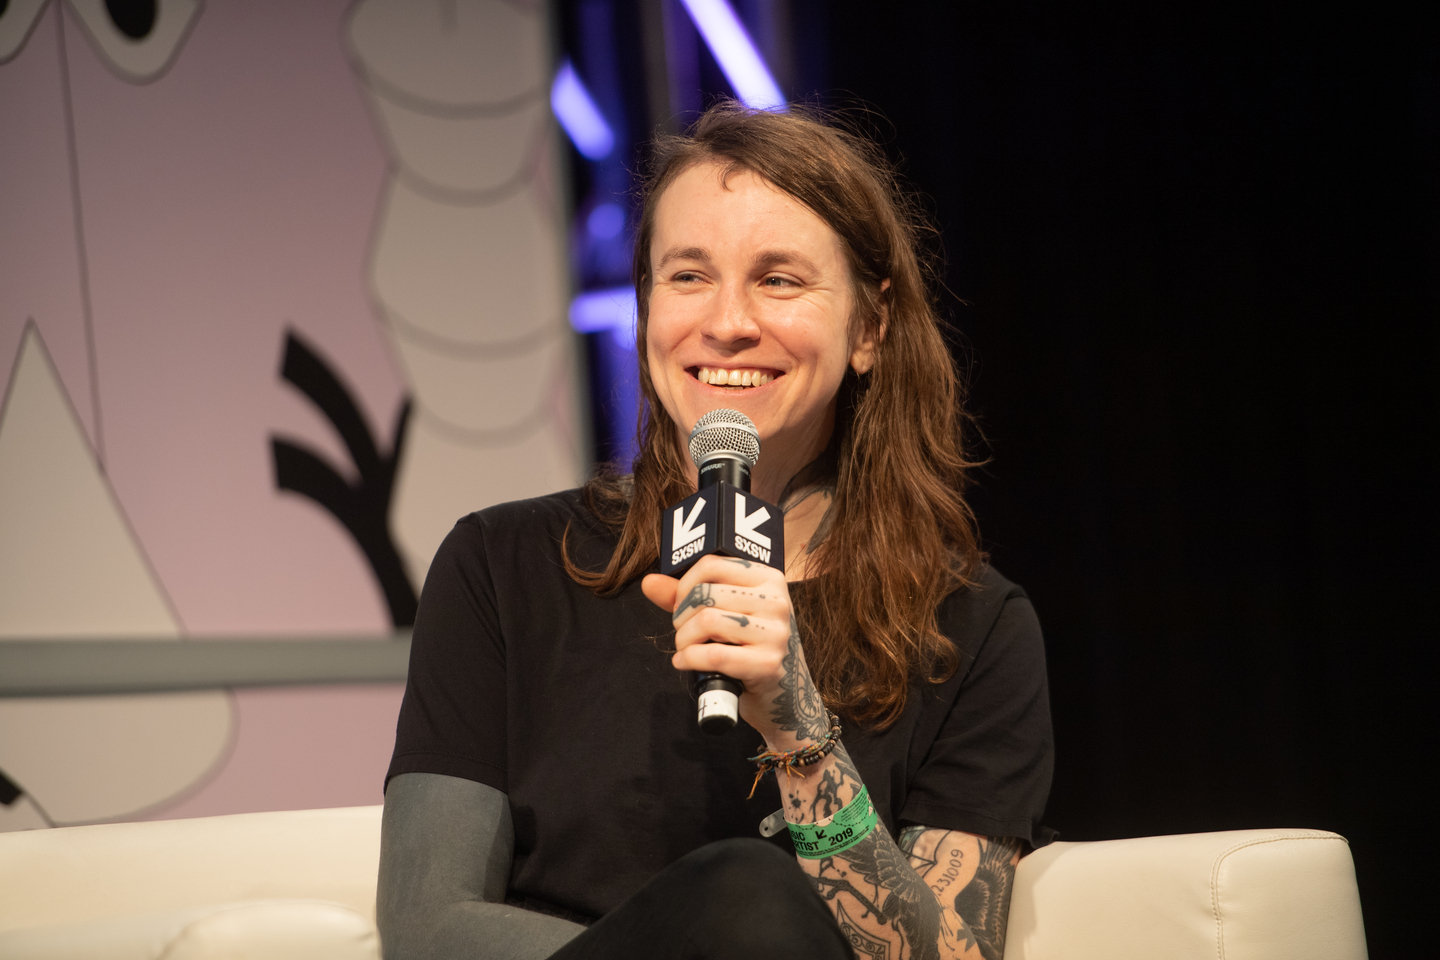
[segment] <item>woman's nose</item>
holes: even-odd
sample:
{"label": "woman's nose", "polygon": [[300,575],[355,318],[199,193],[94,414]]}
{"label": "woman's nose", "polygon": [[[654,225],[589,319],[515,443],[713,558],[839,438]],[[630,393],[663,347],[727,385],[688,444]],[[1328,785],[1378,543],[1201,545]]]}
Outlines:
{"label": "woman's nose", "polygon": [[760,327],[755,318],[754,307],[745,291],[730,285],[723,285],[705,319],[701,331],[706,340],[721,350],[737,350],[754,345],[760,338]]}

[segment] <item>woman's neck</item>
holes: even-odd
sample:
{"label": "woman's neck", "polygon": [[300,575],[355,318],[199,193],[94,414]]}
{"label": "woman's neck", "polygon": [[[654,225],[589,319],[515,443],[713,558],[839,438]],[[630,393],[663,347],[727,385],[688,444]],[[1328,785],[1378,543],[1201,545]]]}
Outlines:
{"label": "woman's neck", "polygon": [[832,519],[831,511],[835,489],[832,477],[787,494],[780,505],[784,518],[785,564],[786,580],[792,582],[806,579],[818,571],[810,571],[810,558],[829,531]]}

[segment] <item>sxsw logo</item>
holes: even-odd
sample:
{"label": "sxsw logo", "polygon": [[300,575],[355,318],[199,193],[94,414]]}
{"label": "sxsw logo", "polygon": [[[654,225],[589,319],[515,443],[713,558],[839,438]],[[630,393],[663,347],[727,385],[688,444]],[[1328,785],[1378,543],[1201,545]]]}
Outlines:
{"label": "sxsw logo", "polygon": [[754,560],[783,570],[783,518],[778,508],[723,482],[709,486],[669,509],[662,520],[661,573],[678,576],[700,557],[712,553]]}
{"label": "sxsw logo", "polygon": [[708,501],[701,495],[695,501],[687,513],[684,502],[673,510],[671,543],[672,565],[677,565],[704,552],[706,531],[709,523],[697,522]]}
{"label": "sxsw logo", "polygon": [[735,533],[733,543],[736,549],[771,566],[771,537],[758,531],[769,519],[771,515],[767,507],[761,505],[754,512],[747,515],[745,494],[737,490],[735,494],[734,529]]}

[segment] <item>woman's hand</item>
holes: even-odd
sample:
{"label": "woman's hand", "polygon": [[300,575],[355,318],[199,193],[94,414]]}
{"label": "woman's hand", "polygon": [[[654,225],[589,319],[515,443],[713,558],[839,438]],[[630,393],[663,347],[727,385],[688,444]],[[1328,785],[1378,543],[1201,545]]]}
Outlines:
{"label": "woman's hand", "polygon": [[698,560],[680,580],[654,573],[645,577],[641,588],[650,600],[671,613],[676,630],[676,650],[671,663],[678,670],[722,673],[743,683],[746,692],[740,697],[740,715],[776,750],[787,750],[824,738],[829,728],[826,712],[806,666],[784,574],[768,566],[742,559],[711,555]]}

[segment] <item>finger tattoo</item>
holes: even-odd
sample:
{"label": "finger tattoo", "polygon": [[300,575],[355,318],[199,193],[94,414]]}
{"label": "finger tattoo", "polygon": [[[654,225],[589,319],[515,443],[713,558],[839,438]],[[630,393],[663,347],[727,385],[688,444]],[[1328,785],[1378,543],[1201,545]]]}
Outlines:
{"label": "finger tattoo", "polygon": [[684,612],[692,608],[715,606],[715,601],[712,596],[712,584],[703,583],[694,587],[672,615],[672,622],[679,619]]}

